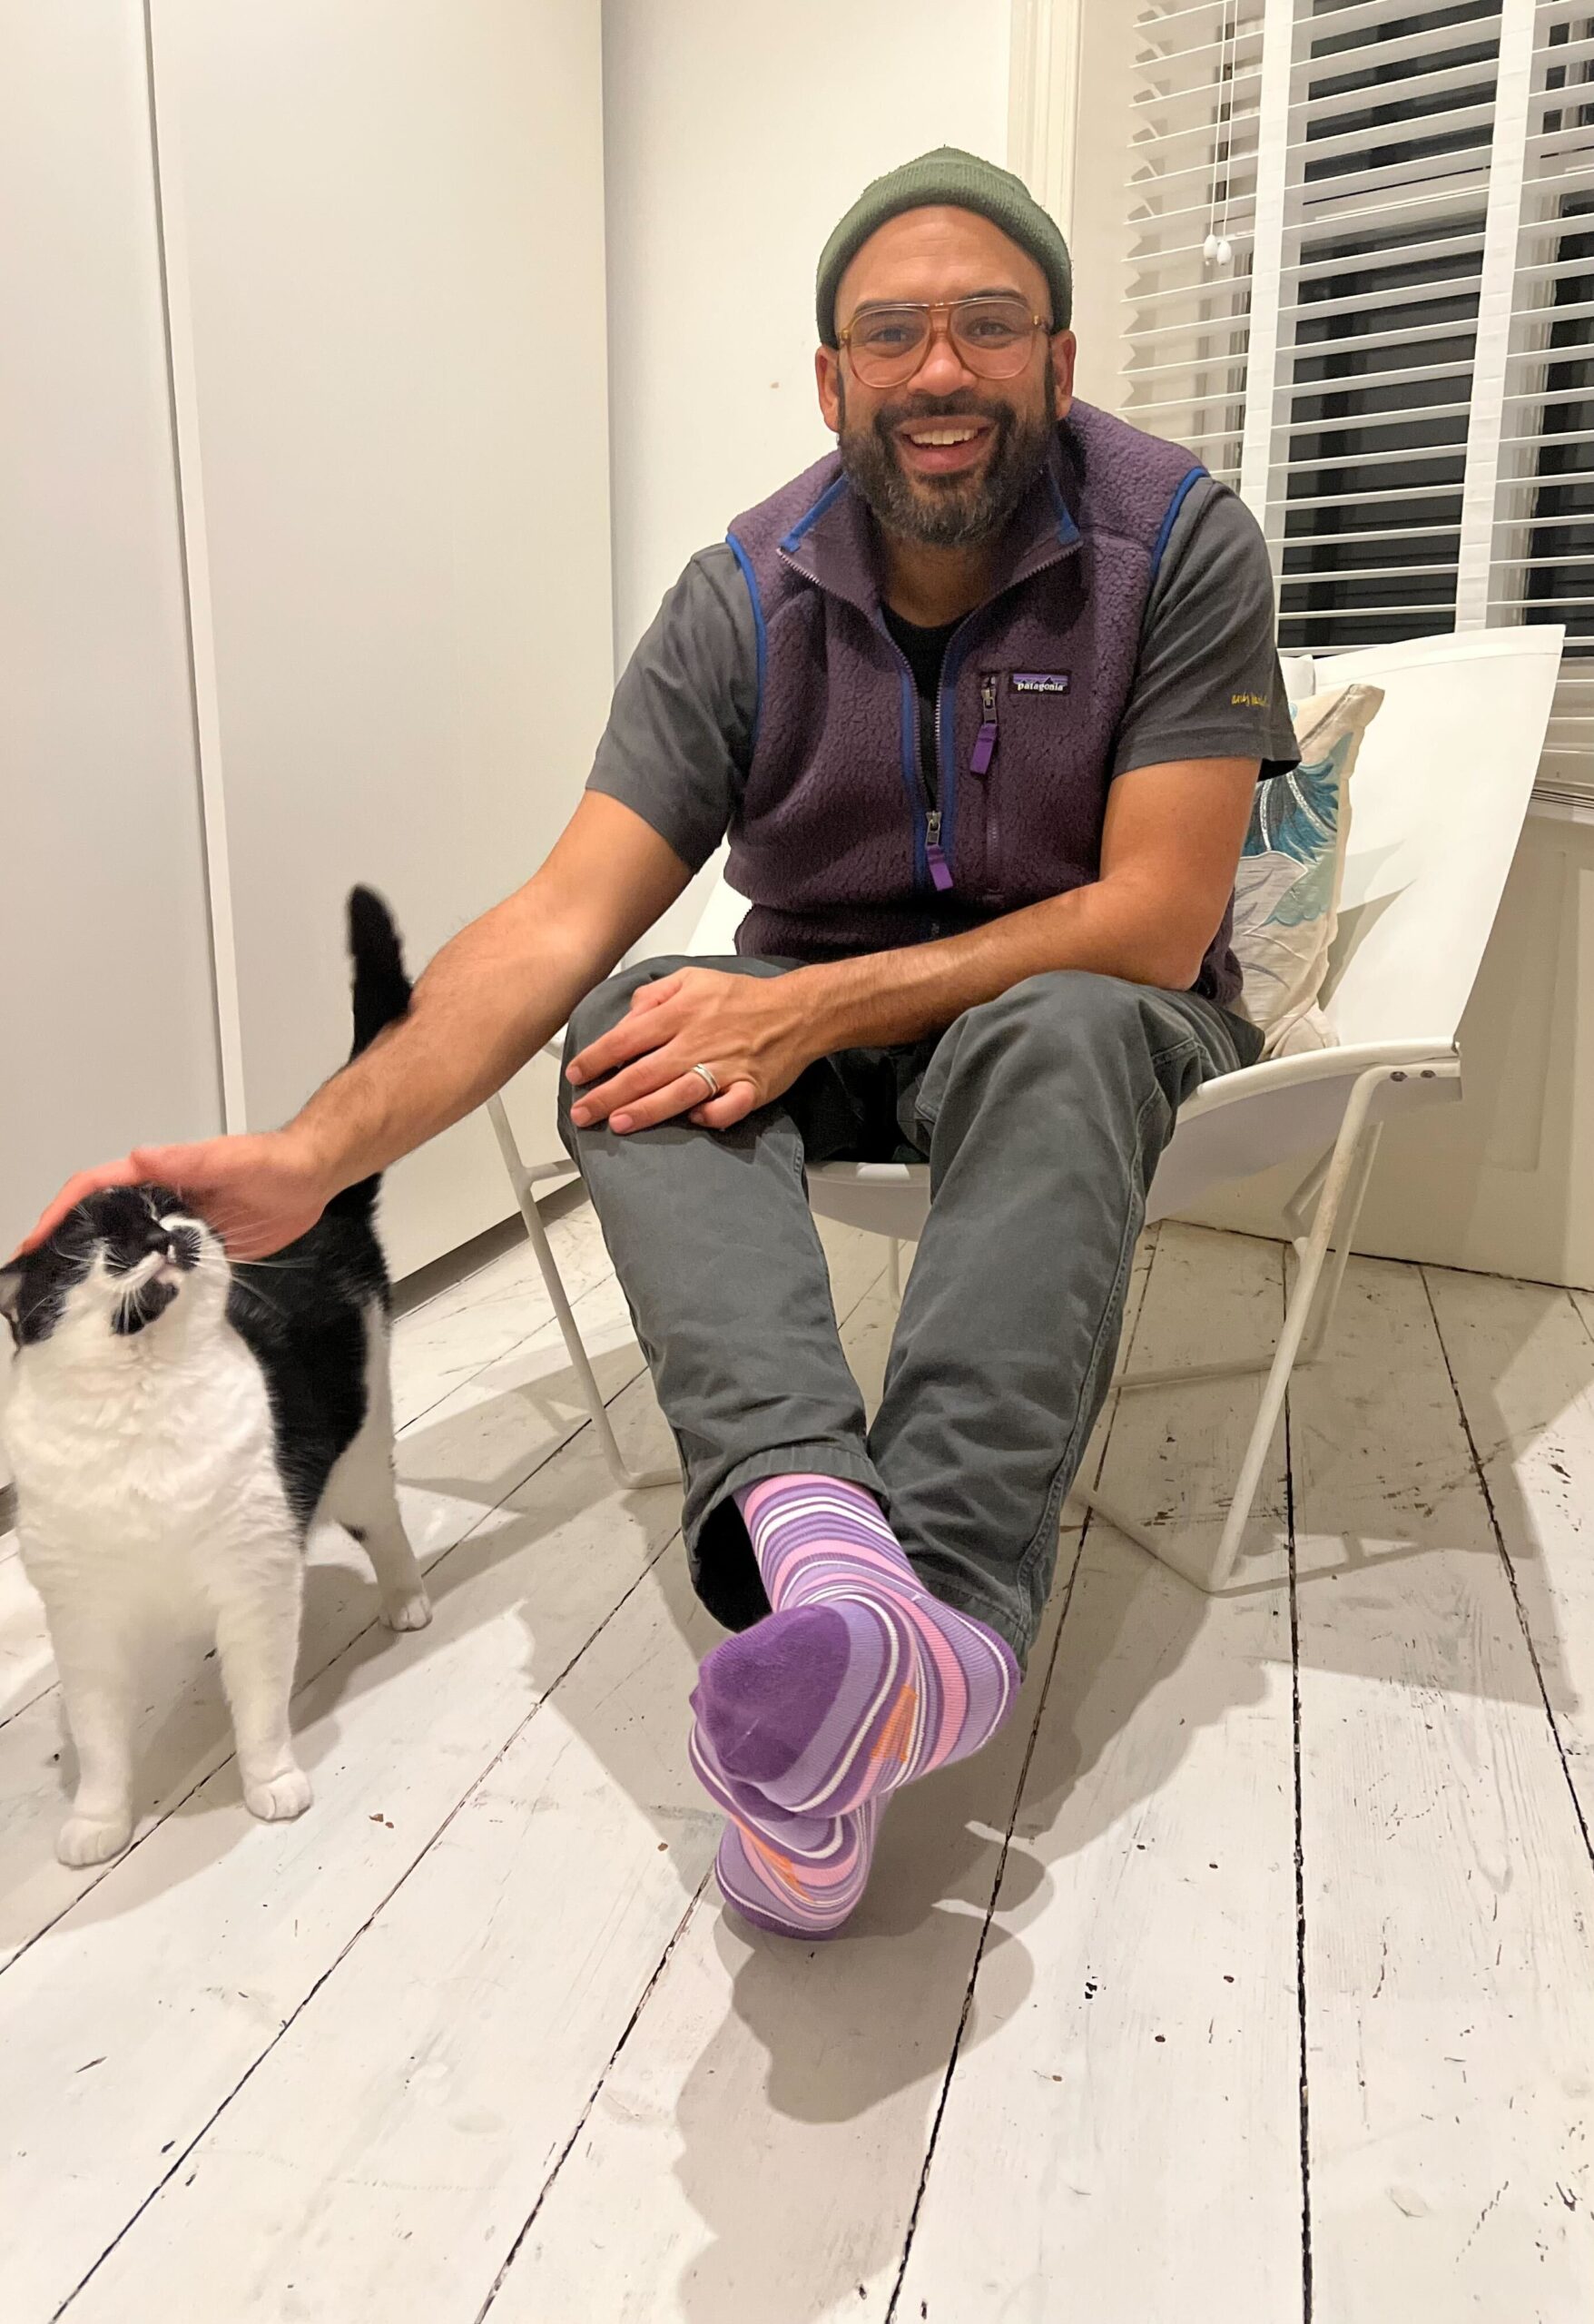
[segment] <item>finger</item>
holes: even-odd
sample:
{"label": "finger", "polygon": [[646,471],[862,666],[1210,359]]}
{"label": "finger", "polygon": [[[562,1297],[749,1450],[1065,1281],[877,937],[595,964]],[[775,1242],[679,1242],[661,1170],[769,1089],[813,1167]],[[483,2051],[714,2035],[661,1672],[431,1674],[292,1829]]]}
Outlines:
{"label": "finger", "polygon": [[634,992],[629,1006],[633,1013],[654,1009],[663,1001],[675,998],[682,989],[682,976],[676,975],[649,982],[640,987]]}
{"label": "finger", "polygon": [[625,1018],[617,1026],[574,1059],[566,1070],[566,1079],[579,1087],[661,1046],[672,1037],[674,1019],[664,1021],[656,1007]]}
{"label": "finger", "polygon": [[[683,1074],[682,1059],[667,1050],[653,1050],[633,1065],[585,1090],[572,1108],[572,1119],[577,1128],[585,1128],[608,1119],[612,1124],[615,1113],[664,1088]],[[704,1086],[700,1078],[694,1078],[699,1093]]]}
{"label": "finger", "polygon": [[141,1175],[134,1157],[130,1156],[76,1175],[65,1184],[19,1245],[14,1257],[36,1247],[50,1236],[76,1206],[90,1195],[111,1187],[136,1184]]}
{"label": "finger", "polygon": [[762,1102],[753,1082],[743,1079],[731,1083],[714,1098],[696,1108],[692,1115],[693,1121],[702,1127],[715,1130],[724,1130],[743,1120]]}
{"label": "finger", "polygon": [[695,1097],[702,1092],[702,1080],[694,1073],[678,1076],[660,1089],[610,1118],[610,1128],[619,1135],[628,1135],[691,1112]]}
{"label": "finger", "polygon": [[221,1140],[167,1146],[135,1147],[130,1158],[141,1178],[157,1181],[182,1193],[197,1193],[216,1183],[217,1167],[226,1148],[226,1141]]}

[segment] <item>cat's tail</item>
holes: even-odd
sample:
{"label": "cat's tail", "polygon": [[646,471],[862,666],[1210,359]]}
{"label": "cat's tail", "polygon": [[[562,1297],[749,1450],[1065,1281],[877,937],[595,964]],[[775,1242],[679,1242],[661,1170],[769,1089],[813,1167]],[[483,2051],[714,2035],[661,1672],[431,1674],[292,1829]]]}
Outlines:
{"label": "cat's tail", "polygon": [[390,913],[384,901],[368,887],[355,886],[348,900],[348,945],[352,966],[353,1037],[350,1059],[359,1055],[389,1024],[407,1014],[412,988],[404,966],[400,941]]}
{"label": "cat's tail", "polygon": [[[368,887],[355,886],[349,895],[347,910],[348,942],[352,969],[353,1038],[349,1061],[362,1053],[387,1026],[407,1014],[412,988],[404,966],[401,945],[392,917],[384,901]],[[381,1179],[379,1174],[340,1191],[326,1207],[335,1216],[369,1217],[374,1207]]]}

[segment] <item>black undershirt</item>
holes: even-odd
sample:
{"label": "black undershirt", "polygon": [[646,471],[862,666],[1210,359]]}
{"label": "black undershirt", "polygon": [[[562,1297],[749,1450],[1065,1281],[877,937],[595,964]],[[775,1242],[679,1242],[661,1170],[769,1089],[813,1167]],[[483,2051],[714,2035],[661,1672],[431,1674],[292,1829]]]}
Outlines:
{"label": "black undershirt", "polygon": [[940,770],[935,758],[935,707],[947,646],[962,617],[930,628],[910,623],[883,604],[881,609],[886,627],[909,663],[914,680],[920,705],[919,727],[921,777],[930,806],[939,806]]}

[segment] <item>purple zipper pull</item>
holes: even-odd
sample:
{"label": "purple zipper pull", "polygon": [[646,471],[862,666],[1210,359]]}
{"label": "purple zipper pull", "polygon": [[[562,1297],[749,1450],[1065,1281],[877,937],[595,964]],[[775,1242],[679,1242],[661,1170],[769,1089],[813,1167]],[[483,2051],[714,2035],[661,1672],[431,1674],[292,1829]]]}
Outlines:
{"label": "purple zipper pull", "polygon": [[981,679],[980,692],[982,713],[982,722],[978,731],[969,763],[969,772],[978,776],[985,776],[989,769],[998,737],[995,676],[988,675]]}
{"label": "purple zipper pull", "polygon": [[928,817],[926,858],[931,881],[937,891],[942,892],[951,890],[954,884],[951,868],[940,843],[942,819],[940,812],[934,812]]}

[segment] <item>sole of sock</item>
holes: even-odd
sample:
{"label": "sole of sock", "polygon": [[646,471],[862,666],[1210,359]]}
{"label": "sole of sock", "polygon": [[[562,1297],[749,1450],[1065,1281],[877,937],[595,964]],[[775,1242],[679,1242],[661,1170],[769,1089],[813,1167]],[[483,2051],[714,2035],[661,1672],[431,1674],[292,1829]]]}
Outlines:
{"label": "sole of sock", "polygon": [[814,1866],[781,1856],[738,1819],[728,1817],[716,1856],[715,1874],[723,1896],[742,1916],[766,1933],[812,1943],[837,1935],[861,1902],[871,1867],[881,1803],[871,1801],[858,1816],[838,1820],[845,1827],[841,1852],[822,1889],[813,1887]]}
{"label": "sole of sock", "polygon": [[723,1896],[759,1926],[787,1935],[814,1937],[833,1935],[856,1908],[869,1879],[881,1804],[874,1800],[856,1814],[831,1818],[796,1816],[768,1802],[751,1787],[724,1774],[707,1739],[695,1726],[689,1738],[689,1757],[704,1789],[726,1817],[726,1831],[716,1864]]}

